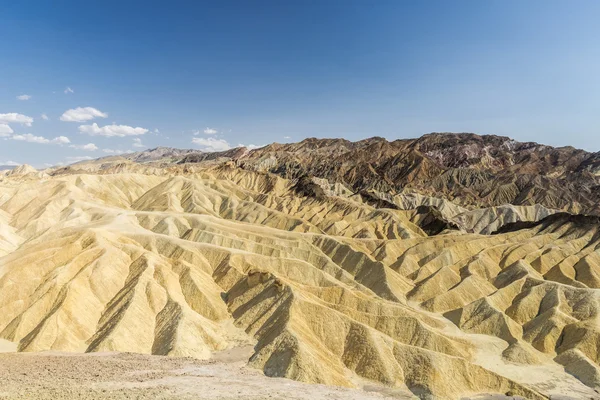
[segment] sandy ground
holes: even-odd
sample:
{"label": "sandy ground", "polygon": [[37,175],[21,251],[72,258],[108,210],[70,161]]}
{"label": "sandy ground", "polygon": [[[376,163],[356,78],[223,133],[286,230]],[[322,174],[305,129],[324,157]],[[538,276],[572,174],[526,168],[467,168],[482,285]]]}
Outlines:
{"label": "sandy ground", "polygon": [[[306,384],[287,379],[265,377],[261,371],[246,367],[246,362],[252,351],[251,346],[217,353],[212,360],[205,361],[189,358],[164,357],[129,353],[66,353],[54,352],[32,353],[16,353],[16,344],[0,338],[0,399],[50,399],[55,400],[78,399],[84,400],[99,399],[123,400],[128,399],[195,399],[217,400],[234,399],[271,400],[325,400],[418,399],[407,389],[392,389],[365,381],[355,381],[362,389],[350,389],[324,385]],[[600,399],[600,395],[575,380],[566,382],[545,366],[509,366],[498,360],[494,360],[504,373],[509,369],[533,386],[550,394],[550,400]],[[461,400],[501,400],[522,398],[491,394],[476,394],[462,397]],[[496,344],[488,337],[478,335],[488,346]],[[487,367],[494,369],[489,360],[478,360]]]}
{"label": "sandy ground", "polygon": [[[373,387],[368,391],[320,385],[305,384],[287,379],[265,377],[261,372],[245,366],[247,350],[219,353],[214,360],[204,361],[188,358],[161,357],[128,353],[94,353],[88,354],[66,353],[0,353],[0,399],[50,399],[54,400],[71,399],[212,399],[216,400],[233,399],[273,400],[294,399],[346,399],[350,400],[389,399],[407,399],[414,398],[410,393],[403,390],[388,390],[386,394],[381,387]],[[14,346],[4,341],[0,345],[2,351],[12,351]]]}
{"label": "sandy ground", "polygon": [[[213,359],[206,361],[189,358],[164,357],[129,353],[64,353],[54,352],[32,353],[16,353],[16,345],[0,338],[0,399],[50,399],[55,400],[78,399],[82,400],[101,399],[106,400],[145,399],[199,399],[214,400],[237,399],[266,400],[327,400],[416,399],[408,389],[392,389],[368,382],[354,380],[362,389],[350,389],[324,385],[306,384],[282,378],[268,378],[260,371],[247,367],[246,362],[252,351],[251,347],[240,348],[215,354]],[[519,366],[505,363],[498,357],[490,356],[490,348],[501,346],[503,342],[484,335],[470,335],[478,337],[488,351],[479,355],[477,363],[520,380],[550,395],[550,400],[600,399],[600,395],[574,379],[567,379],[549,366]],[[500,400],[521,398],[492,394],[476,394],[464,397],[460,400]]]}
{"label": "sandy ground", "polygon": [[[246,367],[239,353],[222,353],[216,359],[205,361],[193,359],[143,355],[130,353],[20,353],[9,352],[0,354],[0,399],[81,400],[99,399],[103,400],[198,399],[215,400],[238,399],[263,400],[349,400],[418,399],[405,389],[391,389],[375,385],[364,384],[363,390],[302,383],[282,378],[270,378],[263,375],[260,371]],[[461,397],[461,400],[502,400],[523,398],[486,394]],[[551,400],[566,399],[596,399],[600,397],[573,397],[551,396]],[[12,347],[1,342],[3,351],[10,351]]]}
{"label": "sandy ground", "polygon": [[[128,353],[90,353],[86,354],[49,352],[39,353],[16,353],[14,344],[0,339],[0,399],[23,399],[58,400],[75,399],[84,400],[99,399],[106,400],[195,399],[217,400],[234,399],[269,400],[348,400],[417,399],[407,389],[392,389],[366,384],[363,390],[302,383],[282,378],[268,378],[259,371],[245,366],[249,348],[220,353],[212,360],[204,361],[188,358],[163,357]],[[462,399],[495,400],[510,398],[505,396],[482,394]]]}

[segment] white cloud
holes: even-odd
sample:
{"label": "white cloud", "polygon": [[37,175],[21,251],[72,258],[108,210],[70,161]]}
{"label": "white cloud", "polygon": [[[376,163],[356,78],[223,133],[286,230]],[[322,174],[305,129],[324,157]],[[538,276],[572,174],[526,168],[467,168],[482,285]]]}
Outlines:
{"label": "white cloud", "polygon": [[156,128],[154,129],[154,133],[158,133],[156,134],[160,133],[159,129],[157,128]]}
{"label": "white cloud", "polygon": [[41,118],[44,120],[49,120],[49,117],[45,114],[41,114]]}
{"label": "white cloud", "polygon": [[22,164],[13,161],[9,161],[3,162],[0,161],[0,165],[9,166],[18,166]]}
{"label": "white cloud", "polygon": [[70,139],[64,136],[60,136],[51,140],[50,142],[54,144],[66,144],[70,143]]}
{"label": "white cloud", "polygon": [[207,127],[203,131],[197,130],[193,131],[193,135],[198,135],[201,133],[208,135],[215,135],[219,133],[220,132],[215,129]]}
{"label": "white cloud", "polygon": [[21,95],[20,95],[16,97],[17,99],[22,101],[26,101],[30,99],[31,99],[32,96],[25,94]]}
{"label": "white cloud", "polygon": [[291,139],[291,137],[289,136],[285,136],[282,138],[287,139]]}
{"label": "white cloud", "polygon": [[31,126],[34,119],[30,117],[22,114],[16,113],[6,113],[4,114],[0,114],[0,123],[9,124],[14,123],[18,123],[27,126]]}
{"label": "white cloud", "polygon": [[147,147],[144,144],[143,145],[140,138],[134,138],[133,141],[133,147],[140,148],[142,148]]}
{"label": "white cloud", "polygon": [[223,151],[228,150],[231,148],[228,142],[222,139],[208,138],[193,138],[191,143],[201,146],[201,150],[206,151]]}
{"label": "white cloud", "polygon": [[142,135],[148,132],[148,129],[143,128],[139,127],[134,127],[123,125],[110,125],[99,127],[95,122],[91,125],[83,125],[79,126],[79,132],[94,136],[117,137],[121,137]]}
{"label": "white cloud", "polygon": [[29,143],[34,143],[45,144],[50,143],[50,140],[40,136],[36,136],[31,134],[19,134],[21,135],[16,135],[12,136],[12,140],[31,142]]}
{"label": "white cloud", "polygon": [[10,126],[6,124],[0,124],[0,137],[7,137],[9,136],[14,132]]}
{"label": "white cloud", "polygon": [[82,150],[91,151],[97,151],[98,149],[98,147],[93,143],[87,143],[89,144],[81,145],[70,145],[69,147]]}
{"label": "white cloud", "polygon": [[113,154],[117,155],[125,153],[126,152],[122,150],[106,149],[101,150],[105,153],[109,154]]}
{"label": "white cloud", "polygon": [[245,147],[250,150],[251,150],[263,147],[266,145],[256,145],[252,144],[246,145],[242,144],[238,144],[238,147]]}
{"label": "white cloud", "polygon": [[61,121],[70,122],[84,122],[93,119],[97,117],[103,118],[107,118],[108,114],[101,111],[95,108],[91,107],[79,107],[74,109],[70,109],[64,112],[60,119]]}
{"label": "white cloud", "polygon": [[72,163],[74,163],[84,161],[93,160],[93,158],[89,156],[74,156],[72,157],[67,157],[67,162]]}
{"label": "white cloud", "polygon": [[72,88],[68,87],[64,90],[65,95],[66,94],[70,94],[74,93],[74,90]]}
{"label": "white cloud", "polygon": [[36,136],[28,133],[29,134],[21,134],[12,136],[12,140],[23,141],[31,143],[46,144],[67,144],[71,142],[66,136],[60,136],[53,139],[48,139],[40,136]]}

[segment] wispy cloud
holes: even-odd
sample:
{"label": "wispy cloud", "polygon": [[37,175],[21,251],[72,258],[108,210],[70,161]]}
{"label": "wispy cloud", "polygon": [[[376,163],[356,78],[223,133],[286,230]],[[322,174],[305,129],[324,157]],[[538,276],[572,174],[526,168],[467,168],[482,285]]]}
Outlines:
{"label": "wispy cloud", "polygon": [[87,134],[93,136],[116,137],[121,137],[142,135],[148,132],[148,129],[143,128],[139,127],[134,127],[123,125],[110,125],[99,127],[95,122],[91,125],[82,125],[78,128],[81,133]]}
{"label": "wispy cloud", "polygon": [[61,121],[70,122],[84,122],[98,117],[101,118],[107,118],[108,114],[101,111],[95,108],[91,107],[79,107],[74,109],[70,109],[64,112],[60,118]]}
{"label": "wispy cloud", "polygon": [[77,162],[93,160],[93,158],[89,156],[73,156],[71,157],[66,157],[67,162],[71,163],[75,163]]}
{"label": "wispy cloud", "polygon": [[193,144],[200,146],[201,150],[206,151],[222,151],[229,150],[231,147],[228,142],[222,139],[217,139],[210,137],[212,138],[193,138],[192,141]]}
{"label": "wispy cloud", "polygon": [[41,118],[44,120],[49,120],[49,117],[44,113],[45,114],[41,114]]}
{"label": "wispy cloud", "polygon": [[49,163],[44,163],[44,166],[48,168],[53,167],[63,166],[65,164],[62,162],[58,162],[53,164]]}
{"label": "wispy cloud", "polygon": [[31,126],[33,122],[33,118],[30,117],[22,114],[16,113],[7,113],[3,114],[0,114],[0,123],[9,124],[16,123],[27,126]]}
{"label": "wispy cloud", "polygon": [[71,87],[67,87],[66,89],[65,87],[64,93],[66,94],[70,94],[74,93],[74,91]]}
{"label": "wispy cloud", "polygon": [[107,154],[110,154],[117,155],[125,153],[126,152],[122,150],[108,149],[102,149],[102,153],[103,152]]}
{"label": "wispy cloud", "polygon": [[25,134],[13,135],[11,138],[12,140],[29,142],[30,143],[45,144],[66,144],[70,143],[69,137],[61,136],[57,137],[53,139],[48,139],[41,136],[36,136],[32,134],[28,133],[29,134]]}
{"label": "wispy cloud", "polygon": [[20,95],[16,97],[17,99],[22,101],[26,101],[32,98],[32,96],[25,94],[21,95]]}
{"label": "wispy cloud", "polygon": [[17,166],[21,165],[20,163],[12,161],[9,160],[4,162],[0,161],[0,165],[9,166]]}
{"label": "wispy cloud", "polygon": [[215,135],[219,133],[219,131],[215,129],[207,127],[203,130],[202,131],[198,130],[193,131],[193,135],[199,135],[202,133],[206,135]]}
{"label": "wispy cloud", "polygon": [[134,138],[133,141],[133,147],[140,148],[142,148],[147,147],[144,144],[143,145],[140,138]]}
{"label": "wispy cloud", "polygon": [[98,149],[98,147],[93,143],[87,143],[89,144],[81,145],[70,145],[69,147],[81,150],[90,151],[97,151]]}

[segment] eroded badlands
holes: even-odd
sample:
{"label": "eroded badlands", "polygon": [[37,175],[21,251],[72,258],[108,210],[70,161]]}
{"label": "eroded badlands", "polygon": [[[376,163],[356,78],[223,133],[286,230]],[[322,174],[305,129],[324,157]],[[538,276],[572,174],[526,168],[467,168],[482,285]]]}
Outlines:
{"label": "eroded badlands", "polygon": [[[352,387],[374,384],[425,398],[449,399],[492,393],[536,399],[552,398],[598,398],[600,386],[600,252],[600,224],[596,218],[556,214],[530,226],[490,235],[501,223],[475,234],[453,229],[429,235],[423,230],[425,216],[414,209],[376,208],[356,196],[330,195],[316,197],[299,193],[295,182],[271,174],[244,170],[230,163],[209,166],[180,165],[163,168],[136,166],[103,172],[80,170],[51,175],[25,169],[0,177],[0,338],[14,344],[19,352],[129,352],[206,360],[223,351],[252,347],[246,364],[270,377],[284,377],[303,382]],[[479,211],[466,224],[488,226],[496,221],[492,209]],[[525,208],[516,211],[544,216],[552,213]]]}

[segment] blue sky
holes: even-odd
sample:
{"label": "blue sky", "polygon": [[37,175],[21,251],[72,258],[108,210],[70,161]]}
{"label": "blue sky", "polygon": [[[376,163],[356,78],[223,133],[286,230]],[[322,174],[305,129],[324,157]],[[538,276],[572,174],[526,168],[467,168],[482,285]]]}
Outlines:
{"label": "blue sky", "polygon": [[25,1],[3,2],[0,21],[0,162],[29,163],[37,167],[161,145],[174,147],[212,149],[300,140],[307,137],[343,137],[353,140],[379,135],[390,139],[416,137],[432,131],[471,132],[502,135],[554,145],[571,145],[593,151],[600,151],[600,23],[600,1],[514,1],[449,1],[353,0],[133,2],[129,1]]}

